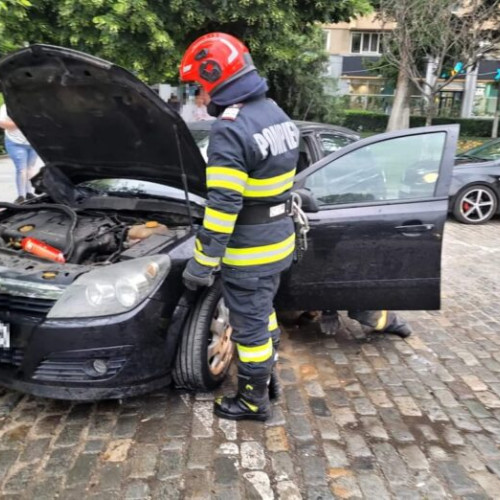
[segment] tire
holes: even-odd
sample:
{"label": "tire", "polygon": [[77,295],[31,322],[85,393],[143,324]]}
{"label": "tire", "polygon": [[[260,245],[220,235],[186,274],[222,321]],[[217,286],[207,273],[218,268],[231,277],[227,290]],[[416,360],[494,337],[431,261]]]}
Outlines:
{"label": "tire", "polygon": [[223,302],[220,281],[216,281],[215,285],[204,292],[193,307],[181,336],[180,344],[177,353],[173,373],[174,382],[176,387],[196,391],[211,391],[221,384],[227,375],[234,353],[234,346],[230,339],[231,331],[229,324],[229,313]]}
{"label": "tire", "polygon": [[466,224],[482,224],[488,221],[497,213],[498,201],[497,196],[491,188],[483,185],[473,185],[465,188],[457,194],[453,206],[453,215],[459,221]]}

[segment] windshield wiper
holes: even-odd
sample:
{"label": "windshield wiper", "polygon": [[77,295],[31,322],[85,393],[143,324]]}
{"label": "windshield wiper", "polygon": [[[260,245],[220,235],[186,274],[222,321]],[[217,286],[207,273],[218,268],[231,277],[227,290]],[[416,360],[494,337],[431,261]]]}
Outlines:
{"label": "windshield wiper", "polygon": [[468,154],[462,154],[458,155],[458,158],[464,158],[471,159],[479,161],[489,161],[485,158],[484,158]]}

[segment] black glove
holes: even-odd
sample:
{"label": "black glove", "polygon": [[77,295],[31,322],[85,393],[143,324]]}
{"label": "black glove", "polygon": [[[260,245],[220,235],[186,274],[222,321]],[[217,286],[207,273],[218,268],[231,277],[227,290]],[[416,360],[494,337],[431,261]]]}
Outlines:
{"label": "black glove", "polygon": [[200,265],[192,258],[188,263],[182,275],[183,282],[186,288],[190,290],[195,291],[200,287],[209,287],[213,285],[215,279],[213,274],[213,270]]}

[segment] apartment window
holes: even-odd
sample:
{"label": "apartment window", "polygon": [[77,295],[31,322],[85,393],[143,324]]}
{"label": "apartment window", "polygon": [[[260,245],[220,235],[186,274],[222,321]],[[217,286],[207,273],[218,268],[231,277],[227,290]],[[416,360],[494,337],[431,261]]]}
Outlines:
{"label": "apartment window", "polygon": [[381,39],[382,35],[380,33],[366,32],[353,32],[351,35],[351,53],[368,54],[380,54],[381,50]]}
{"label": "apartment window", "polygon": [[330,30],[326,29],[323,30],[323,35],[324,47],[327,52],[329,52],[330,46]]}

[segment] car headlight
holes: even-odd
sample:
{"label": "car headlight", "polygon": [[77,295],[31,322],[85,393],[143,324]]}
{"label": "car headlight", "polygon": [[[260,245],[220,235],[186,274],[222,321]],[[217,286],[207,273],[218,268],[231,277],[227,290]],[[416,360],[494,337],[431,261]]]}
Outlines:
{"label": "car headlight", "polygon": [[132,309],[152,293],[166,277],[171,267],[171,259],[166,255],[155,255],[97,268],[77,278],[64,292],[49,312],[47,318],[70,318],[97,317],[122,313]]}
{"label": "car headlight", "polygon": [[424,175],[423,176],[423,181],[426,183],[434,183],[437,181],[438,177],[438,173],[432,172],[434,173],[428,173]]}

